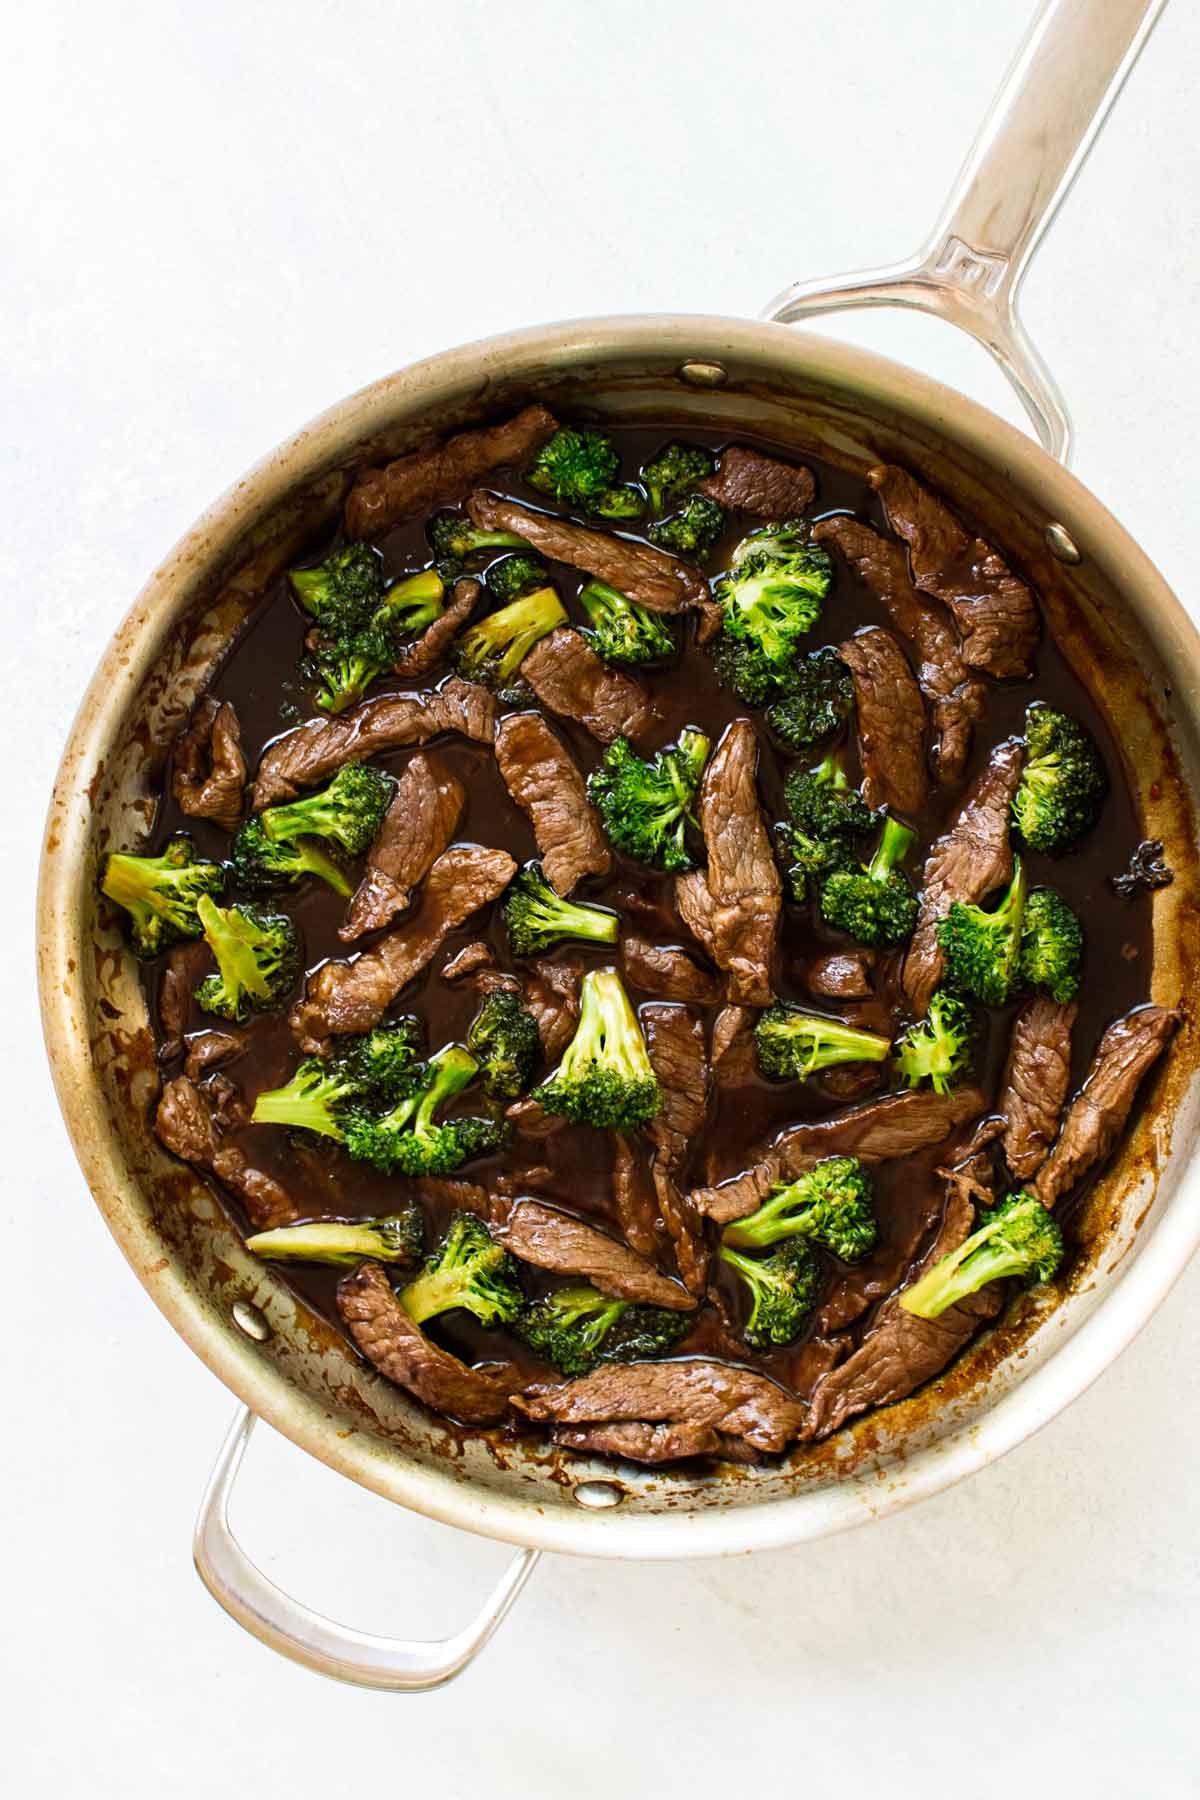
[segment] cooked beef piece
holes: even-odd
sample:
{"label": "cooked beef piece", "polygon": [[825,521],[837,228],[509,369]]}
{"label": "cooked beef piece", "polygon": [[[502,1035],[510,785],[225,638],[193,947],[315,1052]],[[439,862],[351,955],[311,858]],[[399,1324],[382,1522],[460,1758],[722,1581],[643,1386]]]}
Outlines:
{"label": "cooked beef piece", "polygon": [[499,896],[517,870],[515,862],[505,851],[460,843],[449,848],[433,865],[413,914],[379,941],[373,949],[350,961],[329,961],[309,976],[303,998],[294,1006],[289,1022],[306,1053],[324,1053],[329,1036],[363,1032],[374,1026],[412,978],[428,963],[448,934],[481,907]]}
{"label": "cooked beef piece", "polygon": [[781,881],[759,802],[756,784],[758,746],[753,726],[745,718],[730,725],[704,771],[699,798],[699,819],[708,854],[708,869],[677,878],[676,897],[682,917],[729,977],[729,999],[749,1005],[768,1005],[772,998],[771,968],[781,915]]}
{"label": "cooked beef piece", "polygon": [[822,1120],[792,1126],[782,1131],[753,1166],[727,1181],[694,1190],[691,1197],[698,1210],[723,1225],[751,1214],[767,1198],[773,1186],[793,1180],[822,1158],[833,1155],[853,1155],[870,1165],[903,1157],[943,1140],[951,1131],[983,1113],[986,1104],[982,1093],[973,1087],[962,1087],[943,1097],[928,1089],[909,1090],[869,1101]]}
{"label": "cooked beef piece", "polygon": [[1104,1033],[1081,1088],[1068,1110],[1059,1136],[1031,1187],[1047,1208],[1108,1156],[1125,1126],[1142,1079],[1161,1054],[1178,1026],[1177,1011],[1147,1004],[1117,1019]]}
{"label": "cooked beef piece", "polygon": [[621,735],[636,741],[654,727],[658,716],[645,690],[633,678],[607,666],[577,629],[559,627],[540,640],[521,662],[521,673],[543,705],[557,714],[582,724],[598,741],[608,746]]}
{"label": "cooked beef piece", "polygon": [[367,931],[381,929],[409,905],[413,890],[452,841],[467,797],[457,778],[434,758],[419,751],[413,754],[401,775],[391,803],[368,854],[365,873],[349,905],[347,918],[337,934],[343,941],[350,942]]}
{"label": "cooked beef piece", "polygon": [[456,732],[481,743],[492,744],[495,734],[496,700],[484,687],[452,678],[436,690],[384,695],[365,701],[335,719],[308,721],[269,745],[260,762],[253,797],[254,810],[294,800],[304,788],[316,786],[349,762],[362,762],[378,754],[412,744],[422,744],[443,733]]}
{"label": "cooked beef piece", "polygon": [[992,751],[987,764],[970,788],[948,832],[933,844],[925,863],[918,921],[904,962],[903,985],[914,1014],[922,1018],[942,973],[943,957],[937,938],[938,927],[954,902],[977,903],[1010,880],[1012,872],[1009,827],[1011,804],[1020,778],[1024,756],[1023,746],[1017,740],[1006,740]]}
{"label": "cooked beef piece", "polygon": [[930,708],[935,735],[934,762],[940,783],[953,784],[960,778],[970,749],[973,722],[982,715],[986,702],[986,686],[967,666],[954,620],[940,602],[921,593],[912,583],[904,548],[847,515],[837,515],[817,523],[812,536],[821,544],[834,544],[884,606],[896,631],[912,645],[918,657],[917,679]]}
{"label": "cooked beef piece", "polygon": [[679,1189],[676,1181],[705,1125],[708,1108],[708,1072],[703,1024],[686,1006],[652,1002],[641,1009],[640,1017],[650,1059],[662,1092],[662,1109],[645,1127],[654,1149],[651,1174],[659,1209],[673,1243],[680,1274],[690,1293],[702,1294],[706,1284],[709,1258],[702,1224],[688,1196]]}
{"label": "cooked beef piece", "polygon": [[442,660],[454,639],[469,621],[481,591],[481,583],[470,577],[463,577],[455,582],[450,603],[442,614],[424,629],[421,634],[401,649],[393,666],[393,671],[404,679],[413,681],[424,678],[434,670]]}
{"label": "cooked beef piece", "polygon": [[625,1137],[615,1132],[610,1134],[613,1152],[612,1159],[611,1196],[616,1217],[626,1241],[643,1257],[652,1258],[657,1256],[663,1236],[656,1198],[649,1175],[637,1150]]}
{"label": "cooked beef piece", "polygon": [[701,646],[706,645],[719,635],[723,627],[724,621],[723,609],[719,603],[711,599],[706,601],[701,601],[696,610],[696,643]]}
{"label": "cooked beef piece", "polygon": [[803,513],[810,505],[815,493],[815,482],[811,469],[765,456],[742,446],[732,445],[721,453],[716,473],[696,484],[697,490],[729,509],[745,511],[771,520],[786,520]]}
{"label": "cooked beef piece", "polygon": [[501,529],[519,534],[544,556],[584,570],[655,611],[674,613],[709,599],[708,583],[695,569],[649,546],[573,524],[557,516],[538,512],[479,489],[468,500],[468,511],[474,523],[484,529]]}
{"label": "cooked beef piece", "polygon": [[870,998],[873,992],[872,975],[875,964],[875,954],[867,948],[825,953],[810,959],[804,970],[804,982],[809,992],[817,998],[852,999]]}
{"label": "cooked beef piece", "polygon": [[662,1159],[655,1157],[651,1164],[651,1174],[658,1210],[672,1244],[679,1275],[689,1292],[698,1296],[703,1295],[707,1287],[710,1264],[710,1251],[704,1235],[704,1225],[689,1196],[680,1186],[675,1174]]}
{"label": "cooked beef piece", "polygon": [[492,1177],[493,1193],[502,1200],[510,1201],[532,1193],[553,1192],[555,1187],[555,1172],[548,1164],[532,1164],[499,1173]]}
{"label": "cooked beef piece", "polygon": [[598,817],[588,799],[585,780],[558,734],[534,711],[506,715],[496,732],[495,753],[501,775],[512,797],[529,816],[548,881],[558,894],[566,897],[585,874],[607,874],[612,859]]}
{"label": "cooked beef piece", "polygon": [[753,1030],[757,1015],[753,1010],[737,1005],[725,1005],[718,1014],[713,1024],[710,1060],[713,1077],[718,1088],[746,1085],[757,1073],[756,1052]]}
{"label": "cooked beef piece", "polygon": [[892,634],[875,626],[858,632],[839,647],[839,656],[852,672],[855,696],[858,744],[863,774],[863,796],[872,809],[886,805],[903,815],[918,812],[928,794],[925,703],[902,650]]}
{"label": "cooked beef piece", "polygon": [[1076,1004],[1060,1004],[1042,995],[1026,1000],[1014,1020],[998,1109],[1004,1121],[1003,1144],[1007,1166],[1018,1184],[1030,1181],[1045,1160],[1056,1133],[1069,1085],[1072,1031],[1077,1011]]}
{"label": "cooked beef piece", "polygon": [[493,954],[490,946],[484,940],[472,940],[446,962],[441,971],[441,978],[448,983],[455,983],[493,965]]}
{"label": "cooked beef piece", "polygon": [[544,1054],[548,1062],[556,1061],[574,1034],[580,1014],[580,988],[583,964],[575,958],[559,961],[543,958],[530,962],[526,975],[526,994],[527,1004],[537,1023]]}
{"label": "cooked beef piece", "polygon": [[246,1048],[247,1038],[244,1033],[213,1029],[197,1031],[188,1039],[184,1073],[191,1081],[198,1081],[202,1075],[239,1055]]}
{"label": "cooked beef piece", "polygon": [[[1003,1304],[1003,1284],[991,1283],[934,1319],[919,1318],[902,1308],[898,1294],[884,1302],[855,1353],[819,1381],[813,1392],[809,1415],[801,1435],[807,1440],[826,1437],[852,1416],[870,1407],[898,1401],[944,1370],[986,1319],[993,1318]],[[914,1281],[936,1261],[955,1250],[975,1228],[972,1190],[978,1191],[978,1176],[965,1183],[948,1178],[944,1219],[931,1248],[913,1275]]]}
{"label": "cooked beef piece", "polygon": [[960,634],[964,662],[997,678],[1029,676],[1038,633],[1037,607],[1028,586],[1013,573],[996,550],[980,538],[970,536],[941,500],[895,465],[880,465],[870,470],[867,478],[880,496],[889,526],[908,543],[912,575],[916,587],[942,601],[953,615]]}
{"label": "cooked beef piece", "polygon": [[603,1366],[571,1382],[530,1386],[524,1394],[511,1396],[514,1407],[532,1420],[567,1425],[603,1424],[626,1421],[667,1422],[685,1426],[708,1426],[714,1432],[744,1439],[758,1450],[777,1454],[800,1431],[805,1409],[772,1381],[746,1369],[698,1359]]}
{"label": "cooked beef piece", "polygon": [[433,1343],[404,1310],[380,1264],[367,1262],[341,1278],[337,1287],[337,1306],[358,1349],[382,1374],[429,1405],[466,1424],[483,1425],[496,1424],[508,1412],[506,1389],[513,1385],[513,1368],[486,1371],[473,1369]]}
{"label": "cooked beef piece", "polygon": [[538,1100],[531,1096],[526,1096],[515,1101],[505,1109],[505,1116],[515,1132],[522,1136],[537,1139],[546,1138],[563,1129],[567,1123],[561,1114],[547,1112]]}
{"label": "cooked beef piece", "polygon": [[533,404],[499,425],[471,429],[410,453],[381,468],[367,470],[358,476],[345,504],[346,535],[356,539],[381,536],[406,517],[461,499],[482,476],[501,465],[523,462],[550,438],[558,424],[546,408]]}
{"label": "cooked beef piece", "polygon": [[[732,1453],[725,1446],[743,1446],[744,1440],[730,1437],[702,1423],[622,1421],[584,1427],[558,1426],[550,1434],[556,1444],[582,1454],[604,1455],[646,1464],[659,1464],[701,1455],[724,1456],[737,1461],[750,1460]],[[757,1461],[757,1454],[751,1451],[751,1458]]]}
{"label": "cooked beef piece", "polygon": [[189,816],[209,818],[230,832],[240,823],[244,805],[247,774],[237,715],[229,701],[219,702],[212,695],[205,695],[197,702],[188,725],[176,743],[174,755],[173,795],[181,810]]}
{"label": "cooked beef piece", "polygon": [[430,1204],[443,1208],[468,1211],[490,1223],[502,1223],[507,1216],[509,1204],[507,1199],[493,1195],[481,1185],[462,1178],[424,1176],[417,1179],[415,1186],[420,1197]]}
{"label": "cooked beef piece", "polygon": [[221,1132],[230,1132],[242,1129],[251,1123],[251,1109],[238,1086],[226,1075],[216,1072],[198,1084],[204,1101]]}
{"label": "cooked beef piece", "polygon": [[819,1073],[816,1078],[817,1085],[822,1093],[839,1102],[859,1100],[878,1089],[885,1079],[885,1069],[878,1063],[856,1062],[830,1068]]}
{"label": "cooked beef piece", "polygon": [[621,945],[623,968],[628,983],[641,991],[669,999],[709,1005],[718,1003],[724,990],[723,980],[714,972],[702,968],[687,952],[676,946],[657,945],[636,934],[623,935]]}
{"label": "cooked beef piece", "polygon": [[237,1146],[223,1141],[204,1095],[190,1079],[182,1075],[166,1085],[156,1110],[155,1131],[166,1148],[182,1159],[211,1174],[240,1199],[255,1230],[273,1229],[298,1217],[297,1209],[283,1188],[269,1176],[249,1166],[245,1153]]}
{"label": "cooked beef piece", "polygon": [[184,1052],[183,1036],[190,1014],[192,993],[200,977],[200,968],[204,953],[198,944],[179,944],[169,950],[159,984],[157,1004],[159,1026],[162,1036],[156,1054],[160,1062],[173,1062]]}
{"label": "cooked beef piece", "polygon": [[614,1298],[681,1311],[692,1310],[697,1303],[694,1297],[629,1247],[576,1217],[536,1200],[518,1198],[496,1235],[514,1255],[531,1265],[560,1274],[587,1278],[599,1291]]}

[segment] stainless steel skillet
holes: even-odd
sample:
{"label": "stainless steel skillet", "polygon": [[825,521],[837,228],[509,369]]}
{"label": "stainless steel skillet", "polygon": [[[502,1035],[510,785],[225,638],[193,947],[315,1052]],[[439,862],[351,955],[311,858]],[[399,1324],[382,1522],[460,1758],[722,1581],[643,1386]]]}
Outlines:
{"label": "stainless steel skillet", "polygon": [[[1058,1303],[1023,1304],[932,1389],[770,1469],[709,1474],[620,1471],[563,1454],[463,1442],[358,1363],[342,1341],[246,1253],[201,1181],[165,1156],[149,1129],[157,1078],[141,990],[126,953],[97,917],[94,880],[102,851],[145,830],[165,752],[191,701],[273,578],[336,513],[354,469],[529,398],[600,417],[706,419],[860,467],[885,455],[920,471],[1017,559],[1039,589],[1053,625],[1069,625],[1084,676],[1117,726],[1150,834],[1164,839],[1178,879],[1155,898],[1154,998],[1173,1003],[1195,992],[1200,881],[1192,797],[1200,788],[1200,639],[1163,580],[1107,511],[1064,468],[1071,433],[1064,405],[1018,324],[1013,301],[1028,259],[1162,6],[1163,0],[1048,0],[1004,85],[927,249],[909,263],[844,281],[792,287],[759,324],[699,316],[601,319],[546,326],[464,347],[398,373],[337,404],[259,464],[200,520],[148,583],[105,654],[72,729],[51,803],[41,875],[37,947],[45,1031],[62,1109],[91,1190],[136,1272],[176,1327],[243,1403],[201,1511],[195,1545],[200,1572],[223,1606],[268,1644],[324,1673],[383,1689],[427,1688],[460,1672],[497,1627],[542,1550],[645,1559],[738,1553],[800,1542],[871,1519],[949,1485],[1030,1435],[1087,1386],[1148,1318],[1200,1241],[1196,1036],[1185,1029],[1120,1161],[1088,1203],[1080,1274]],[[521,1546],[521,1554],[471,1626],[441,1645],[372,1638],[313,1615],[258,1572],[228,1531],[226,1500],[256,1415],[358,1482],[432,1517]],[[983,341],[1016,385],[1044,448],[955,393],[898,365],[785,327],[834,307],[919,305]]]}

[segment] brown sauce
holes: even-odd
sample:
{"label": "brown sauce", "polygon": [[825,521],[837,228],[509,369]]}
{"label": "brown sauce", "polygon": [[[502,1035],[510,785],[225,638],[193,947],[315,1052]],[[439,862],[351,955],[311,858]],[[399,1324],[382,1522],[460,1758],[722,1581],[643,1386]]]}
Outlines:
{"label": "brown sauce", "polygon": [[[1120,901],[1109,884],[1143,834],[1115,735],[1072,666],[1070,648],[1043,631],[1032,681],[990,683],[987,713],[976,729],[972,759],[958,788],[935,791],[916,823],[924,850],[945,827],[992,746],[1022,730],[1025,707],[1036,696],[1081,718],[1101,744],[1112,784],[1100,823],[1073,854],[1053,860],[1025,851],[1031,883],[1055,885],[1085,923],[1087,945],[1073,1058],[1077,1083],[1108,1021],[1147,998],[1151,960],[1149,897]],[[318,716],[296,675],[306,624],[283,579],[277,582],[213,683],[213,692],[236,706],[250,770],[267,743],[304,717]],[[898,1285],[936,1224],[942,1196],[933,1172],[947,1160],[945,1145],[875,1171],[880,1240],[874,1255],[850,1271],[830,1262],[824,1300],[836,1293],[851,1342],[859,1340],[879,1299]],[[301,1146],[274,1127],[250,1127],[236,1135],[255,1164],[281,1180],[305,1216],[363,1217],[395,1210],[408,1196],[405,1184],[351,1161],[334,1145]],[[735,1172],[778,1129],[801,1118],[825,1116],[845,1106],[816,1080],[802,1086],[757,1080],[720,1096],[686,1173],[695,1181]],[[564,1128],[544,1141],[517,1140],[501,1161],[468,1166],[461,1175],[485,1183],[499,1168],[548,1163],[555,1173],[545,1197],[600,1223],[612,1225],[607,1139],[587,1129]],[[528,819],[508,796],[489,748],[448,737],[435,746],[469,793],[458,837],[504,847],[521,863],[537,853]],[[688,638],[675,666],[641,676],[663,715],[657,742],[669,743],[685,723],[699,725],[715,743],[725,725],[749,711],[716,681],[707,653]],[[477,919],[455,933],[394,1008],[423,1018],[430,1048],[463,1037],[480,1001],[472,989],[445,984],[439,970],[482,928]],[[247,1029],[249,1048],[227,1071],[248,1098],[288,1080],[299,1055],[283,1013],[256,1016]],[[636,929],[646,931],[644,904],[671,915],[670,881],[616,857],[610,877],[583,882],[573,897],[615,906]],[[312,882],[280,899],[302,931],[308,968],[348,953],[336,935],[346,903],[322,884]],[[864,624],[888,624],[882,608],[851,568],[834,556],[835,580],[810,645],[836,644]],[[799,982],[802,962],[837,934],[816,929],[807,911],[788,905],[781,938],[778,995],[819,1008]],[[460,1313],[432,1325],[433,1336],[469,1361],[509,1357],[531,1371],[553,1375],[503,1332],[485,1332]],[[878,499],[863,480],[805,454],[818,480],[813,517],[848,510],[886,531]],[[689,427],[655,425],[614,431],[627,476],[668,437],[720,449],[726,436]],[[805,1347],[819,1329],[816,1319],[803,1339],[774,1355],[742,1359],[806,1393],[823,1366]],[[222,858],[229,839],[212,824],[183,817],[170,798],[169,773],[152,847],[178,829],[190,832],[202,854]],[[781,818],[784,779],[797,759],[780,756],[757,714],[751,714],[761,739],[760,794],[769,819]],[[275,1265],[305,1302],[337,1324],[333,1298],[338,1272],[305,1265]],[[382,544],[390,574],[422,567],[430,558],[419,518],[395,530]],[[988,1014],[980,1067],[985,1089],[994,1096],[1009,1036],[1010,1010]],[[706,1306],[680,1351],[718,1353],[721,1326],[715,1309]],[[565,565],[551,564],[553,578],[575,623],[587,623],[573,599],[587,578]],[[602,749],[582,728],[556,720],[585,772],[596,765]],[[513,473],[485,484],[539,507],[546,502]],[[705,569],[719,571],[750,522],[733,521]],[[515,969],[498,917],[484,927],[499,965]],[[844,1017],[886,1026],[876,1002],[840,1007]],[[558,952],[603,967],[612,954],[570,944]],[[735,1320],[742,1309],[737,1282],[721,1277],[720,1287]],[[154,1019],[159,965],[146,969],[147,996]],[[247,1229],[238,1201],[221,1190],[218,1196],[241,1229]],[[435,1242],[446,1217],[427,1205],[428,1239]],[[689,940],[681,927],[646,932],[664,942]],[[193,1005],[188,1031],[215,1023]],[[853,728],[845,743],[847,769],[856,777]],[[761,441],[759,448],[796,460],[797,452]],[[411,752],[404,749],[382,762],[397,771]],[[529,1270],[530,1292],[545,1284]]]}

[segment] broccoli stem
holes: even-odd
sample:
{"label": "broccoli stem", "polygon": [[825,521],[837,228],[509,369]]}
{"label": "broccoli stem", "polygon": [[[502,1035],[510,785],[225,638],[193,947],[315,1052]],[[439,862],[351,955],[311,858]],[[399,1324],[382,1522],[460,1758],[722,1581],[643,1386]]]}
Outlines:
{"label": "broccoli stem", "polygon": [[353,1266],[365,1259],[401,1263],[414,1263],[420,1250],[420,1216],[415,1209],[408,1213],[361,1221],[320,1221],[282,1227],[250,1236],[245,1245],[256,1256],[270,1260],[296,1260],[336,1266]]}
{"label": "broccoli stem", "polygon": [[902,861],[916,839],[916,832],[889,815],[886,820],[879,845],[868,867],[869,877],[878,882],[886,881],[894,866]]}

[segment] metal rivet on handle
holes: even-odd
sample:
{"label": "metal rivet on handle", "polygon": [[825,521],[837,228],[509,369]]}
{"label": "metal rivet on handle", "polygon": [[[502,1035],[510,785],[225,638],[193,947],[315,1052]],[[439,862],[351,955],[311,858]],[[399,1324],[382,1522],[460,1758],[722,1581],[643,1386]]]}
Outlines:
{"label": "metal rivet on handle", "polygon": [[688,361],[679,366],[678,375],[681,380],[695,387],[715,388],[723,385],[728,378],[726,369],[718,363],[701,361]]}
{"label": "metal rivet on handle", "polygon": [[625,1496],[623,1489],[617,1483],[601,1480],[589,1480],[577,1484],[572,1491],[575,1502],[587,1508],[597,1510],[611,1508],[621,1504]]}
{"label": "metal rivet on handle", "polygon": [[1063,525],[1057,522],[1051,522],[1045,529],[1044,537],[1050,552],[1061,562],[1067,564],[1079,564],[1082,559],[1081,554],[1074,541]]}
{"label": "metal rivet on handle", "polygon": [[258,1307],[243,1299],[239,1299],[233,1302],[231,1310],[233,1319],[239,1330],[247,1337],[258,1342],[265,1342],[272,1334],[272,1327]]}

